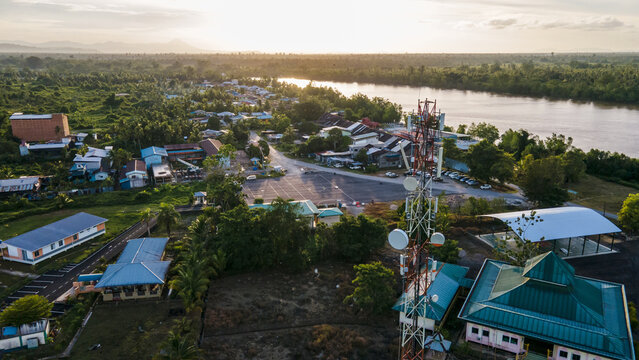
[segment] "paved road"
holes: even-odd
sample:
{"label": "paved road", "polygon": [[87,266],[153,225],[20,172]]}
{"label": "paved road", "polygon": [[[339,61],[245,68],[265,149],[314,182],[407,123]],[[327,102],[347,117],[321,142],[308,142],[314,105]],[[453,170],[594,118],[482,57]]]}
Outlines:
{"label": "paved road", "polygon": [[[327,173],[369,181],[393,184],[401,186],[404,180],[403,176],[396,178],[389,178],[384,176],[366,175],[338,169],[334,168],[330,168],[289,158],[285,156],[270,145],[269,157],[273,166],[279,165],[288,170],[286,177],[303,175],[302,168],[307,169],[311,169]],[[509,200],[515,200],[526,201],[525,197],[520,193],[502,193],[490,190],[482,190],[478,188],[465,185],[457,181],[445,177],[443,182],[433,183],[433,190],[436,195],[444,191],[448,194],[467,194],[474,197],[493,198],[500,197]],[[250,132],[251,140],[259,140],[259,136],[254,132]],[[400,169],[395,172],[404,173],[404,169]],[[402,199],[405,195],[402,196],[393,200]]]}

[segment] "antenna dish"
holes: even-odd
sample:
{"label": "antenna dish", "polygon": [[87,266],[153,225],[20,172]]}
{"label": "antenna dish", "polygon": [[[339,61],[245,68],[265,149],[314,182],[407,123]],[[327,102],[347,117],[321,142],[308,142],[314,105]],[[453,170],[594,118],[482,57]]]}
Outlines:
{"label": "antenna dish", "polygon": [[435,294],[433,295],[432,295],[430,300],[432,301],[430,302],[436,303],[438,300],[438,296],[439,295]]}
{"label": "antenna dish", "polygon": [[409,176],[408,178],[407,176],[403,182],[403,184],[404,188],[408,191],[414,191],[417,189],[418,183],[417,179],[415,177]]}
{"label": "antenna dish", "polygon": [[408,245],[409,241],[409,237],[405,231],[400,229],[395,229],[389,233],[388,238],[389,243],[394,249],[401,250],[405,249]]}
{"label": "antenna dish", "polygon": [[436,246],[440,246],[444,244],[445,240],[445,238],[443,234],[438,232],[436,232],[432,234],[430,240],[431,245]]}

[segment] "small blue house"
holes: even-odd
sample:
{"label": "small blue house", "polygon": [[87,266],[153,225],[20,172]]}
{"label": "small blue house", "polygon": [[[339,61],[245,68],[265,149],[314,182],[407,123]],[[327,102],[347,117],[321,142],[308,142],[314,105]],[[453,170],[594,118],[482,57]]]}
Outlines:
{"label": "small blue house", "polygon": [[146,164],[148,170],[152,165],[157,164],[162,164],[163,162],[168,156],[166,149],[162,147],[152,146],[141,150],[141,156]]}

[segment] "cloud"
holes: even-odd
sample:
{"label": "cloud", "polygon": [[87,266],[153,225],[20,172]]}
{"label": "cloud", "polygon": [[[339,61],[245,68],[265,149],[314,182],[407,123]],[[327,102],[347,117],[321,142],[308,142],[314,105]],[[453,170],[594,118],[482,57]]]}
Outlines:
{"label": "cloud", "polygon": [[513,18],[509,18],[505,19],[491,19],[484,24],[488,27],[498,29],[502,29],[516,25],[517,25],[518,21],[517,19]]}
{"label": "cloud", "polygon": [[[557,29],[562,29],[586,31],[608,31],[635,28],[632,24],[626,23],[615,17],[592,17],[572,19],[548,19],[532,18],[529,16],[519,14],[515,16],[491,18],[487,20],[479,22],[479,27],[499,30],[509,28],[514,28],[523,30],[528,29],[540,29],[544,30]],[[460,27],[472,28],[476,26],[471,22],[465,21],[461,21],[456,24]]]}

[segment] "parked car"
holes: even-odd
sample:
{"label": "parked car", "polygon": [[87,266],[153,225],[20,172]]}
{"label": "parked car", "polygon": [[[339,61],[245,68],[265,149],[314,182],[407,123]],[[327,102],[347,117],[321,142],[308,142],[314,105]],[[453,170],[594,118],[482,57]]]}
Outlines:
{"label": "parked car", "polygon": [[452,172],[450,171],[445,171],[441,173],[443,174],[441,175],[446,176],[448,175]]}
{"label": "parked car", "polygon": [[387,177],[394,178],[398,177],[398,175],[396,173],[392,172],[386,172],[385,174]]}
{"label": "parked car", "polygon": [[256,175],[250,175],[248,176],[247,176],[246,180],[256,180],[257,176],[256,178]]}
{"label": "parked car", "polygon": [[492,188],[493,187],[489,184],[484,184],[480,186],[480,189],[484,190],[488,190]]}
{"label": "parked car", "polygon": [[471,186],[475,186],[479,184],[479,182],[475,180],[471,180],[471,181],[467,183]]}
{"label": "parked car", "polygon": [[333,166],[336,168],[341,168],[345,166],[339,163],[337,163]]}
{"label": "parked car", "polygon": [[460,177],[456,179],[461,182],[465,182],[468,178],[464,176]]}
{"label": "parked car", "polygon": [[357,165],[353,166],[349,166],[349,168],[353,170],[357,170],[361,169],[361,166]]}

